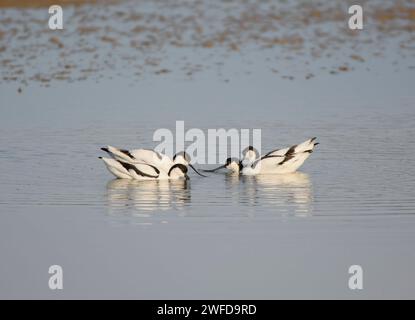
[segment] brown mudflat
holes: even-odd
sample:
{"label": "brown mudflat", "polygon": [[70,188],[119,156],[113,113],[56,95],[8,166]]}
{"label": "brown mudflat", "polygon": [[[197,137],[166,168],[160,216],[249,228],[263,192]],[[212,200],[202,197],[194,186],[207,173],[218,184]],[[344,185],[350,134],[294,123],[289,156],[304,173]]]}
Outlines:
{"label": "brown mudflat", "polygon": [[[369,67],[365,66],[374,59],[384,59],[387,52],[395,52],[395,60],[413,59],[415,55],[415,8],[412,0],[403,0],[391,3],[368,0],[364,6],[364,30],[350,30],[347,26],[349,15],[343,1],[335,0],[322,4],[295,0],[276,4],[270,0],[246,2],[238,0],[221,1],[217,0],[191,2],[183,0],[159,0],[155,2],[148,0],[101,1],[93,0],[45,0],[31,1],[0,0],[0,82],[20,82],[24,85],[31,81],[47,84],[55,80],[73,82],[92,78],[98,81],[103,78],[117,76],[139,79],[151,74],[162,77],[178,73],[186,79],[206,70],[217,70],[219,77],[226,79],[232,75],[222,73],[223,66],[233,59],[243,59],[244,74],[254,72],[253,61],[264,60],[270,73],[287,80],[304,79],[308,80],[323,74],[338,75]],[[52,4],[75,5],[74,10],[64,8],[64,29],[56,31],[49,30],[46,17],[40,14],[44,7]],[[8,7],[19,7],[24,14]],[[81,6],[92,3],[97,4],[92,6]],[[262,58],[254,57],[253,52]],[[299,70],[295,75],[294,69]]]}
{"label": "brown mudflat", "polygon": [[0,7],[8,7],[12,8],[25,7],[44,7],[54,5],[77,5],[89,3],[97,3],[98,1],[99,0],[34,0],[36,1],[28,0],[0,0]]}

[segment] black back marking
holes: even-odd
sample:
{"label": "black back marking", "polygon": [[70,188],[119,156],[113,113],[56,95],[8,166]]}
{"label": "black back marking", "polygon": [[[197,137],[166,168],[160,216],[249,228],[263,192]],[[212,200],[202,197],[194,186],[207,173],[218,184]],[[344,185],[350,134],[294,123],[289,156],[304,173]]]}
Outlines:
{"label": "black back marking", "polygon": [[123,153],[132,159],[134,159],[134,156],[127,150],[123,149],[119,149],[119,151]]}
{"label": "black back marking", "polygon": [[273,150],[267,153],[265,156],[268,156],[275,152],[279,151],[281,149],[277,149]]}
{"label": "black back marking", "polygon": [[294,158],[295,156],[293,153],[289,154],[287,152],[287,154],[282,162],[281,162],[277,165],[282,165],[286,162]]}
{"label": "black back marking", "polygon": [[147,165],[153,168],[156,171],[157,175],[158,176],[147,174],[139,170],[138,168],[131,164],[124,162],[118,160],[118,161],[127,171],[132,170],[138,174],[139,175],[145,177],[157,178],[160,173],[160,171],[155,167],[151,165]]}
{"label": "black back marking", "polygon": [[274,155],[268,154],[263,156],[258,160],[256,161],[258,161],[268,158],[275,158],[280,157],[280,158],[284,156],[280,155]]}
{"label": "black back marking", "polygon": [[286,153],[285,155],[287,156],[295,153],[295,150],[298,145],[293,145],[293,146],[289,148],[289,149]]}

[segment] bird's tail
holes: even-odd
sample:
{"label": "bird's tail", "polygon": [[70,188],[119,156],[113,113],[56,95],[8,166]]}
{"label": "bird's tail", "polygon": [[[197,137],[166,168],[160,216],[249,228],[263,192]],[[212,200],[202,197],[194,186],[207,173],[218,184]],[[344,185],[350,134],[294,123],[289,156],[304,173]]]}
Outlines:
{"label": "bird's tail", "polygon": [[99,157],[99,159],[102,159],[105,165],[110,172],[118,178],[123,179],[132,179],[132,178],[129,172],[116,160],[112,158],[109,158]]}
{"label": "bird's tail", "polygon": [[132,156],[128,150],[121,149],[111,146],[107,146],[100,149],[106,152],[114,159],[127,162],[128,163],[130,163],[134,161],[134,157]]}
{"label": "bird's tail", "polygon": [[312,153],[315,146],[319,144],[319,143],[316,142],[317,137],[314,137],[302,143],[295,146],[292,146],[287,152],[287,154],[297,154],[306,152],[311,153]]}

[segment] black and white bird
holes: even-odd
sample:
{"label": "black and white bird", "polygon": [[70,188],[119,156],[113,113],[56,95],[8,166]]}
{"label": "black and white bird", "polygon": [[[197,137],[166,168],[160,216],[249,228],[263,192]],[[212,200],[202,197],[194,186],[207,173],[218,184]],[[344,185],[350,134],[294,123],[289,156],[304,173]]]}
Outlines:
{"label": "black and white bird", "polygon": [[221,169],[226,168],[229,172],[247,175],[270,174],[279,174],[292,173],[298,170],[298,169],[312,153],[314,148],[319,143],[315,142],[316,138],[312,138],[300,144],[286,148],[273,150],[260,157],[256,149],[250,146],[243,151],[243,158],[240,160],[233,158],[228,158],[225,164],[216,168],[208,170],[202,170],[206,172],[215,172]]}
{"label": "black and white bird", "polygon": [[111,146],[100,148],[112,157],[108,158],[99,157],[103,160],[109,171],[119,178],[143,180],[154,179],[162,180],[163,179],[173,179],[188,178],[187,173],[187,167],[189,166],[198,174],[202,176],[190,163],[190,156],[185,152],[179,152],[172,159],[166,155],[150,149],[141,149],[127,150],[116,148]]}
{"label": "black and white bird", "polygon": [[163,170],[151,165],[144,163],[135,163],[133,164],[111,158],[100,157],[104,162],[108,170],[118,178],[121,179],[146,180],[162,180],[173,179],[171,180],[180,179],[188,179],[187,172],[188,171],[186,166],[182,164],[175,164],[170,167],[168,171]]}
{"label": "black and white bird", "polygon": [[241,174],[245,175],[270,174],[281,174],[292,173],[298,170],[298,169],[310,155],[313,151],[315,146],[319,144],[316,142],[316,137],[315,137],[300,144],[286,148],[273,150],[260,157],[254,156],[254,152],[250,150],[246,152],[242,161],[243,166]]}

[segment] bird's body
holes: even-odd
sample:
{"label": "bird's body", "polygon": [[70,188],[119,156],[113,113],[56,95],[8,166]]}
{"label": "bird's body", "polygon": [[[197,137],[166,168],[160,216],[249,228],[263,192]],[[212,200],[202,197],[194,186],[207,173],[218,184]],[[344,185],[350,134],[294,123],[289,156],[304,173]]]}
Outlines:
{"label": "bird's body", "polygon": [[137,162],[133,164],[112,158],[106,158],[100,157],[104,162],[108,170],[118,178],[122,179],[143,180],[166,180],[170,179],[174,180],[179,179],[187,179],[187,167],[181,164],[173,164],[168,170],[144,163],[139,163]]}
{"label": "bird's body", "polygon": [[187,166],[190,166],[197,173],[201,175],[190,163],[190,157],[184,152],[180,152],[175,155],[173,159],[163,154],[151,149],[138,149],[128,150],[116,148],[117,147],[108,146],[101,149],[109,154],[112,158],[102,158],[109,171],[114,174],[117,178],[144,180],[148,180],[155,179],[159,180],[187,178]]}
{"label": "bird's body", "polygon": [[244,175],[271,174],[281,174],[292,173],[298,170],[298,169],[312,153],[314,148],[318,143],[315,142],[316,138],[312,138],[300,144],[292,146],[288,148],[274,150],[259,158],[252,161],[252,156],[248,157],[245,156],[242,162],[244,164],[241,173]]}
{"label": "bird's body", "polygon": [[278,149],[272,151],[260,157],[257,151],[251,146],[244,150],[242,160],[230,158],[227,159],[225,164],[214,169],[208,170],[203,170],[206,172],[214,172],[220,169],[226,168],[230,172],[245,175],[274,174],[283,174],[295,172],[305,161],[313,151],[314,147],[319,143],[315,142],[316,138],[312,138],[300,144],[292,146],[288,148]]}
{"label": "bird's body", "polygon": [[[110,146],[101,149],[108,153],[112,157],[117,160],[132,164],[141,163],[145,163],[156,167],[165,171],[168,171],[171,166],[175,164],[170,157],[153,150],[149,149],[141,149],[125,150]],[[178,162],[184,164],[183,162]]]}

